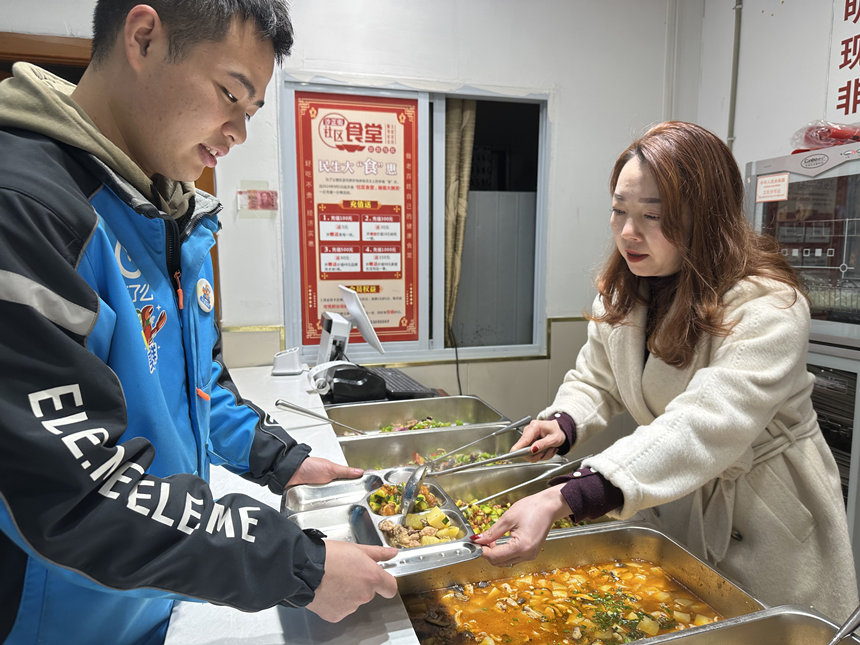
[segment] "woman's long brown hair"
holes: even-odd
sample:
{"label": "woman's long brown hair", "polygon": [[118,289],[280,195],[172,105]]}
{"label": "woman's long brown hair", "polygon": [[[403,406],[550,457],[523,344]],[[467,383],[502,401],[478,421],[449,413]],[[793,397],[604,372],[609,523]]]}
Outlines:
{"label": "woman's long brown hair", "polygon": [[[784,282],[803,293],[799,280],[773,238],[756,233],[745,219],[743,209],[743,180],[731,151],[718,137],[698,125],[673,121],[656,125],[623,152],[615,163],[609,186],[614,194],[620,171],[629,160],[638,157],[654,175],[662,201],[661,228],[663,235],[682,252],[682,260],[676,292],[671,304],[648,342],[648,351],[672,366],[683,367],[691,362],[697,344],[702,335],[725,336],[731,331],[731,325],[724,320],[723,296],[740,280],[749,276],[764,276]],[[597,286],[605,308],[605,314],[590,319],[621,325],[637,303],[647,304],[647,291],[641,278],[632,273],[622,255],[614,249],[599,277]]]}

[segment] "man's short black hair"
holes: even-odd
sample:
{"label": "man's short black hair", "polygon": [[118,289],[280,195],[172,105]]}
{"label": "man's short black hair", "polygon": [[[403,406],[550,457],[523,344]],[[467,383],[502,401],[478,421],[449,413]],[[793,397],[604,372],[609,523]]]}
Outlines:
{"label": "man's short black hair", "polygon": [[125,22],[126,17],[132,8],[139,4],[147,4],[156,10],[168,33],[169,41],[169,61],[176,62],[180,61],[194,45],[204,41],[215,42],[222,40],[230,29],[233,19],[238,18],[242,21],[253,20],[257,25],[261,39],[271,41],[277,63],[290,54],[293,42],[293,30],[286,4],[281,0],[145,0],[97,0],[93,21],[92,60],[97,64],[105,60]]}

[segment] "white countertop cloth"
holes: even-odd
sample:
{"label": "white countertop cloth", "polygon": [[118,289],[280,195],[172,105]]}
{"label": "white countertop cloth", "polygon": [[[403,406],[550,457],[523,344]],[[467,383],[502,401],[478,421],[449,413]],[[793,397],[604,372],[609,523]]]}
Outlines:
{"label": "white countertop cloth", "polygon": [[[177,602],[173,611],[165,641],[166,645],[272,645],[291,644],[366,645],[388,644],[397,645],[417,645],[418,641],[399,595],[390,600],[378,597],[337,624],[328,623],[308,610],[282,607],[251,613],[206,603]],[[302,414],[283,410],[275,406],[275,400],[283,398],[324,415],[325,409],[318,395],[307,391],[307,371],[300,375],[272,377],[270,366],[230,370],[240,394],[271,415],[298,441],[311,446],[313,456],[324,457],[345,465],[344,456],[330,425]],[[213,467],[211,474],[211,487],[216,497],[231,492],[242,492],[275,508],[281,508],[279,496],[220,467]]]}

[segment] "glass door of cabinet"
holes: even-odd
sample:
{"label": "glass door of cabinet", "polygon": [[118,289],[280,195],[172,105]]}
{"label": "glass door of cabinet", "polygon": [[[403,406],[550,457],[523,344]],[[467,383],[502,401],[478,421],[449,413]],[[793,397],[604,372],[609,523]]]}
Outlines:
{"label": "glass door of cabinet", "polygon": [[796,181],[789,184],[787,199],[762,204],[762,229],[778,241],[782,253],[796,269],[808,291],[813,318],[823,320],[856,324],[860,323],[860,175],[843,176]]}

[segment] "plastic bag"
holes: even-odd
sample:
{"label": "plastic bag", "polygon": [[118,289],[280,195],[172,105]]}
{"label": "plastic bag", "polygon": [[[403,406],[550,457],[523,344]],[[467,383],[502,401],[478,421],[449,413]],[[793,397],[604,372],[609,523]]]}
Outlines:
{"label": "plastic bag", "polygon": [[860,123],[850,124],[840,124],[822,120],[811,122],[796,132],[792,138],[792,143],[795,153],[810,150],[847,144],[853,141],[860,141]]}

